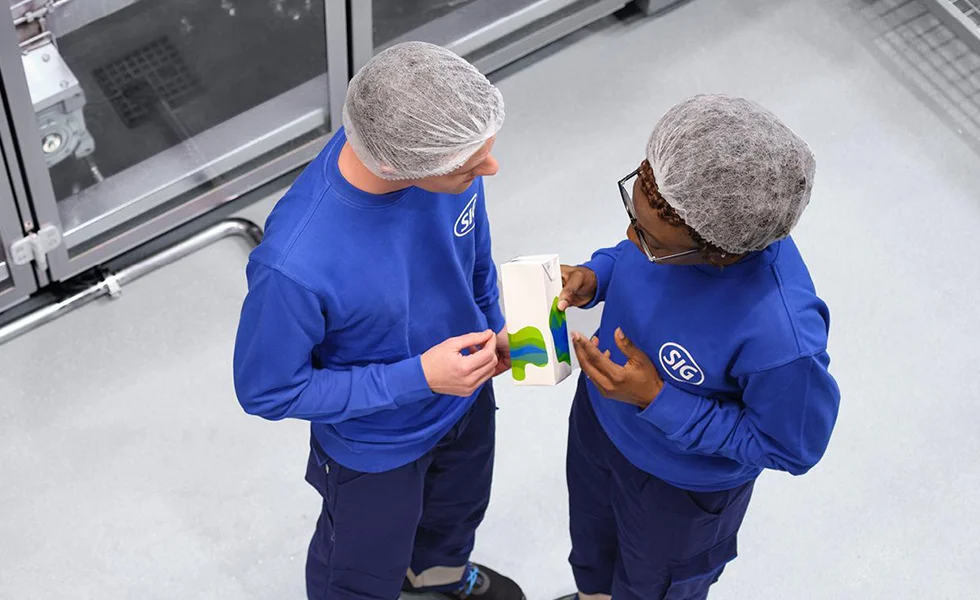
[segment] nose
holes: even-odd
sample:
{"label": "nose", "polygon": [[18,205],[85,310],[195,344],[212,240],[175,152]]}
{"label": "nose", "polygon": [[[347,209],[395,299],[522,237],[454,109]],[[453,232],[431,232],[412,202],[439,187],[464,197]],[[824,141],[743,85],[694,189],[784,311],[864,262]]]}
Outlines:
{"label": "nose", "polygon": [[481,166],[481,174],[484,176],[492,176],[496,175],[499,171],[499,164],[497,160],[493,156],[488,154],[486,158]]}

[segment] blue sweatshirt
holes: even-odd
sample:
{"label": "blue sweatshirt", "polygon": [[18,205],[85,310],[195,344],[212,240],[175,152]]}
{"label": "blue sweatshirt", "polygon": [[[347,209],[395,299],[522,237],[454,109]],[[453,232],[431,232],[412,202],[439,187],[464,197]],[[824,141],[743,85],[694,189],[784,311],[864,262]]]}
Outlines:
{"label": "blue sweatshirt", "polygon": [[415,187],[378,197],[358,190],[343,178],[336,163],[347,137],[341,129],[303,173],[270,214],[263,243],[253,251],[247,267],[248,291],[242,311],[234,357],[235,387],[244,411],[272,420],[294,418],[312,421],[312,433],[326,453],[343,466],[363,472],[381,472],[407,464],[427,453],[469,409],[475,399],[435,395],[428,386],[421,364],[421,353],[451,337],[503,327],[482,180],[478,179],[461,195],[434,194]]}
{"label": "blue sweatshirt", "polygon": [[599,287],[594,302],[606,301],[598,335],[601,349],[609,349],[618,365],[626,362],[613,337],[617,326],[652,359],[666,385],[647,410],[605,398],[590,382],[588,390],[599,420],[614,444],[635,466],[681,488],[697,491],[718,491],[732,488],[756,478],[764,468],[803,474],[816,464],[825,451],[838,413],[840,390],[828,371],[827,339],[830,313],[818,297],[799,251],[792,240],[785,240],[722,270],[708,266],[672,266],[652,264],[630,241],[597,252],[586,266],[596,273]]}

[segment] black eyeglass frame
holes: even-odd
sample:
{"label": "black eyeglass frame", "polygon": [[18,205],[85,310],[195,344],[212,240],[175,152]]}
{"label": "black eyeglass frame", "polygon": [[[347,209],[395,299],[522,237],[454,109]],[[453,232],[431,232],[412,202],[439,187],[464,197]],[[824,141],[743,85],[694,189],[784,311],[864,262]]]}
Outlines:
{"label": "black eyeglass frame", "polygon": [[638,168],[630,174],[618,181],[618,185],[622,200],[632,227],[646,256],[650,262],[659,264],[672,260],[700,253],[701,249],[693,249],[673,254],[663,257],[656,257],[648,245],[643,229],[639,226],[635,208],[635,204],[631,194],[626,187],[626,183],[635,177],[639,175],[640,169]]}

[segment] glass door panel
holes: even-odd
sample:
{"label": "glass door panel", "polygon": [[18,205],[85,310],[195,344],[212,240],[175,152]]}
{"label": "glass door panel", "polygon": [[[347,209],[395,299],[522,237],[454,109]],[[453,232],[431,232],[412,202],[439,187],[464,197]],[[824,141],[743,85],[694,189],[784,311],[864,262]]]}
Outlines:
{"label": "glass door panel", "polygon": [[48,193],[54,197],[69,254],[92,247],[137,221],[145,220],[321,136],[330,131],[327,68],[327,22],[323,0],[10,0],[23,70],[38,131],[37,143],[50,179]]}

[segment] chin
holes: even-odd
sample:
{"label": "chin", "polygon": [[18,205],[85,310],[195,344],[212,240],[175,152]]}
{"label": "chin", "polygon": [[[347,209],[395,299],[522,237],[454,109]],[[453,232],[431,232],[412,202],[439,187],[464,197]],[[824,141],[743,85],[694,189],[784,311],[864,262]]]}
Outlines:
{"label": "chin", "polygon": [[452,185],[447,182],[433,182],[426,185],[420,185],[421,188],[433,193],[456,195],[462,194],[471,188],[475,180],[475,178],[468,181],[454,185]]}

